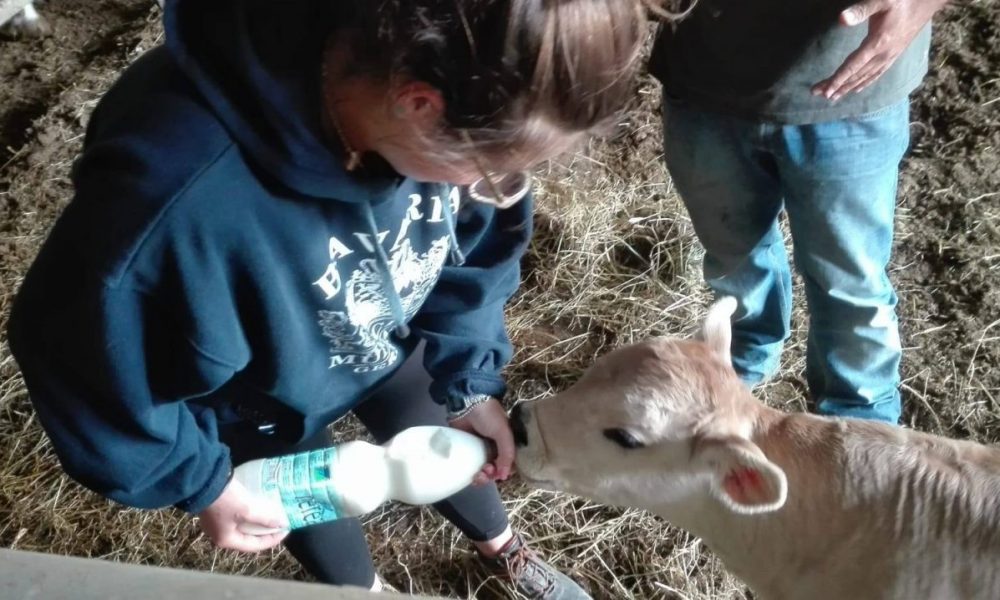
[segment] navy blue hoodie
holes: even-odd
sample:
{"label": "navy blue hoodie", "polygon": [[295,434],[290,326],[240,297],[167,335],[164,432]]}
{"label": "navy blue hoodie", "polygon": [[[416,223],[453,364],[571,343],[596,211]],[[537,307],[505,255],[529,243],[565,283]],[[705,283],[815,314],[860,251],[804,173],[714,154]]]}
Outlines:
{"label": "navy blue hoodie", "polygon": [[458,190],[443,184],[421,183],[394,175],[354,175],[343,170],[343,151],[321,128],[320,61],[325,36],[346,16],[334,14],[330,0],[168,1],[165,17],[167,45],[148,52],[124,73],[95,110],[73,176],[76,193],[26,276],[11,315],[8,337],[40,419],[67,473],[96,492],[128,505],[153,508],[172,505],[197,513],[219,497],[231,468],[228,448],[218,440],[219,426],[249,410],[279,416],[296,437],[310,434],[347,412],[390,375],[422,339],[426,342],[425,365],[434,379],[431,395],[455,408],[473,394],[501,395],[505,390],[499,372],[511,356],[502,309],[519,282],[518,262],[530,235],[530,201],[504,211],[459,200]]}

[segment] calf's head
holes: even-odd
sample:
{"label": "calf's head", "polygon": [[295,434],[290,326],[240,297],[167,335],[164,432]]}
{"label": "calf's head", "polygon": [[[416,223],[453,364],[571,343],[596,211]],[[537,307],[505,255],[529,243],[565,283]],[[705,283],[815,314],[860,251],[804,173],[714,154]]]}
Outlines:
{"label": "calf's head", "polygon": [[665,514],[712,498],[733,512],[748,514],[776,510],[785,503],[787,485],[785,475],[750,439],[761,405],[752,398],[732,368],[729,349],[731,338],[730,318],[737,307],[734,298],[724,298],[711,307],[698,340],[655,338],[615,350],[598,360],[572,387],[552,397],[516,406],[511,417],[517,445],[517,470],[530,485],[578,494],[603,503],[644,508]]}

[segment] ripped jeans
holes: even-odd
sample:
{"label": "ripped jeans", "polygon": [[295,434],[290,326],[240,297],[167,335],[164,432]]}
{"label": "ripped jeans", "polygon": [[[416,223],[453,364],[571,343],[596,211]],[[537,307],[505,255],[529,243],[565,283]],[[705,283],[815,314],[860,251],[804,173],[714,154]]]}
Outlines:
{"label": "ripped jeans", "polygon": [[803,278],[808,309],[807,380],[818,413],[872,419],[897,423],[900,416],[899,373],[901,347],[895,310],[897,298],[886,272],[892,247],[894,212],[899,165],[909,142],[909,100],[855,118],[807,125],[785,125],[741,119],[699,111],[678,101],[667,100],[664,105],[665,161],[705,251],[704,272],[706,281],[717,296],[736,296],[740,306],[733,323],[732,357],[737,372],[750,387],[770,377],[778,367],[782,347],[790,333],[791,271],[777,217],[784,208],[791,233],[795,267]]}

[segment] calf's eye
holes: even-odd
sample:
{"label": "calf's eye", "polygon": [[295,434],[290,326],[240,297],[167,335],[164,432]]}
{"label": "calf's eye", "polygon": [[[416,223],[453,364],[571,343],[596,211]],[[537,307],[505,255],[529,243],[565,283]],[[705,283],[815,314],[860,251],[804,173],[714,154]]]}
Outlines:
{"label": "calf's eye", "polygon": [[643,443],[627,430],[619,428],[610,428],[603,431],[603,436],[614,442],[623,448],[628,449],[633,449],[643,447]]}

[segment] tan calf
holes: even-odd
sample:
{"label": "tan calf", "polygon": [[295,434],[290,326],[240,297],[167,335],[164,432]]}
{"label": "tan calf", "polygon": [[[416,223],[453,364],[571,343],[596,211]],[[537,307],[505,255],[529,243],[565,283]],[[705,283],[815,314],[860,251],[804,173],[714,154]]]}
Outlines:
{"label": "tan calf", "polygon": [[755,400],[738,379],[729,361],[730,317],[737,303],[727,298],[711,308],[699,342],[659,338],[616,350],[600,359],[575,385],[561,394],[515,408],[512,421],[519,446],[517,464],[522,477],[536,486],[569,492],[609,504],[646,509],[701,537],[734,573],[765,599],[1000,599],[1000,450],[973,443],[956,441],[873,422],[782,413]]}

